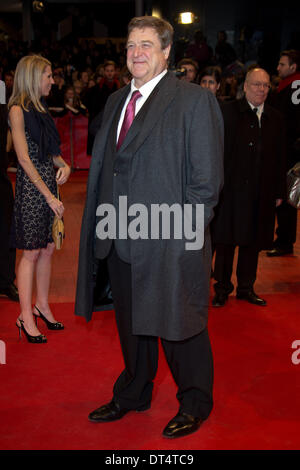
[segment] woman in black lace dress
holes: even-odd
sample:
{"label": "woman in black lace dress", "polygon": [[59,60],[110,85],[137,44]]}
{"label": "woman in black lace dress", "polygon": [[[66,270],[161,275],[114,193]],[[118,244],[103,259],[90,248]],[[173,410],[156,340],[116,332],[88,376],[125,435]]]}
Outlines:
{"label": "woman in black lace dress", "polygon": [[[48,303],[48,298],[51,270],[51,257],[54,250],[54,245],[52,235],[52,227],[54,215],[63,216],[64,208],[62,203],[57,197],[57,184],[61,185],[66,182],[70,174],[70,169],[60,155],[60,142],[58,134],[43,97],[49,94],[53,81],[50,62],[41,56],[33,55],[24,57],[19,62],[16,69],[13,92],[8,105],[9,111],[9,119],[15,150],[18,158],[12,238],[14,247],[24,250],[18,267],[17,276],[21,311],[17,321],[17,327],[24,332],[29,342],[40,343],[46,342],[46,337],[40,333],[35,320],[39,317],[44,321],[49,329],[57,330],[64,329],[63,325],[55,320]],[[34,273],[36,273],[36,304],[32,311],[32,296]],[[59,168],[56,175],[54,165]]]}

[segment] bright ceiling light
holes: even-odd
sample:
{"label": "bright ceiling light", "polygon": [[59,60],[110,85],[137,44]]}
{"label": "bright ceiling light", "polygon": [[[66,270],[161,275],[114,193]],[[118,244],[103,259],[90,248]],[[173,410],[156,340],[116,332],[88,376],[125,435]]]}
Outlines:
{"label": "bright ceiling light", "polygon": [[179,14],[179,23],[182,24],[189,24],[193,23],[194,19],[194,14],[191,12],[184,12]]}

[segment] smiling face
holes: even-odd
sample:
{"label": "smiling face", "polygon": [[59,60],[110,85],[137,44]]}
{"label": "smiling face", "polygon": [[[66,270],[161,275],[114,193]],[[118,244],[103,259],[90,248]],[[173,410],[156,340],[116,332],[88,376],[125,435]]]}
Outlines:
{"label": "smiling face", "polygon": [[260,69],[254,69],[247,77],[244,85],[244,89],[246,98],[252,105],[256,107],[261,105],[267,98],[270,86],[270,82],[269,75],[264,70]]}
{"label": "smiling face", "polygon": [[41,83],[40,88],[41,96],[48,96],[50,92],[52,85],[54,82],[52,75],[52,71],[50,66],[46,66],[46,67],[42,75]]}
{"label": "smiling face", "polygon": [[127,66],[134,79],[135,86],[139,88],[159,74],[167,68],[167,62],[169,55],[171,46],[168,46],[164,49],[162,49],[159,37],[154,28],[149,27],[141,29],[135,27],[129,35],[127,43]]}

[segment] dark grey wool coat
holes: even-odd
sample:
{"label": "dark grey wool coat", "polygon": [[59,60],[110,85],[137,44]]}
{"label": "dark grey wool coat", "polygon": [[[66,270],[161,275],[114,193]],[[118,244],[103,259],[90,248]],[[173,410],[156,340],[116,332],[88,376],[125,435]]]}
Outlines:
{"label": "dark grey wool coat", "polygon": [[[205,241],[203,249],[188,252],[185,248],[185,240],[159,240],[143,239],[131,240],[132,296],[132,314],[133,334],[155,336],[177,341],[186,339],[201,332],[206,326],[207,320],[211,258],[209,227],[223,182],[223,121],[219,106],[213,94],[197,85],[184,83],[169,72],[162,80],[158,91],[153,98],[143,122],[136,128],[134,121],[118,154],[131,155],[131,161],[128,204],[139,203],[150,209],[151,204],[205,204]],[[111,95],[106,105],[102,126],[96,137],[89,175],[85,208],[82,220],[75,313],[90,320],[93,312],[94,267],[96,262],[93,251],[95,233],[97,196],[106,144],[113,120],[120,105],[131,89],[128,85]]]}

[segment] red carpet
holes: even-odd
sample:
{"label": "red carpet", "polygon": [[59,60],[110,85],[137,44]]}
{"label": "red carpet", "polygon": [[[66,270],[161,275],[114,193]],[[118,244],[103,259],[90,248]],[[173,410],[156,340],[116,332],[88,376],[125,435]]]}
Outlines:
{"label": "red carpet", "polygon": [[110,399],[113,382],[123,367],[113,312],[97,312],[90,323],[73,315],[76,281],[79,231],[85,195],[87,172],[74,172],[62,191],[65,207],[66,240],[62,251],[54,254],[50,299],[55,316],[66,324],[65,332],[51,332],[41,325],[41,330],[49,337],[46,345],[29,344],[24,337],[20,342],[15,322],[19,312],[19,305],[0,298],[0,339],[6,344],[6,364],[0,364],[0,450],[37,449],[171,450],[226,449],[300,449],[300,365],[292,364],[293,342],[300,339],[300,216],[298,222],[298,241],[295,247],[295,256],[271,259],[261,255],[255,291],[269,302],[267,307],[257,307],[231,297],[223,309],[210,308],[209,327],[215,364],[214,408],[212,414],[196,434],[174,441],[161,438],[161,432],[166,424],[177,412],[176,388],[162,353],[155,384],[152,408],[144,413],[130,413],[117,423],[95,424],[88,421],[88,413]]}
{"label": "red carpet", "polygon": [[111,386],[123,366],[114,319],[113,312],[98,312],[91,323],[73,316],[73,303],[53,304],[53,310],[57,318],[65,323],[67,329],[62,332],[52,332],[40,327],[49,339],[46,345],[33,345],[18,339],[18,331],[14,324],[18,311],[18,305],[0,298],[0,310],[1,338],[6,344],[6,365],[0,365],[1,388],[0,413],[1,428],[0,435],[0,449],[104,449],[108,450],[143,449],[187,450],[198,449],[299,449],[300,395],[300,365],[294,365],[291,360],[293,340],[300,338],[299,294],[267,294],[268,306],[264,308],[253,306],[231,297],[227,307],[222,309],[211,309],[209,327],[215,361],[215,406],[209,419],[198,432],[188,437],[171,441],[161,438],[161,431],[169,419],[177,412],[176,389],[161,351],[159,368],[155,383],[152,408],[144,413],[130,413],[117,423],[95,424],[87,420],[88,413],[111,398]]}

